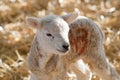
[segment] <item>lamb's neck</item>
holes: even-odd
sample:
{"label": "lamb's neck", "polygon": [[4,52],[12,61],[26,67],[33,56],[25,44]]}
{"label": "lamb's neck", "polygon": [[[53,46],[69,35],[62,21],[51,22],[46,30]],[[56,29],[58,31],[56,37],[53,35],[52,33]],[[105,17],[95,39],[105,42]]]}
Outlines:
{"label": "lamb's neck", "polygon": [[46,66],[50,60],[52,56],[53,55],[43,55],[41,59],[39,59],[39,66],[42,68],[40,69],[45,69]]}

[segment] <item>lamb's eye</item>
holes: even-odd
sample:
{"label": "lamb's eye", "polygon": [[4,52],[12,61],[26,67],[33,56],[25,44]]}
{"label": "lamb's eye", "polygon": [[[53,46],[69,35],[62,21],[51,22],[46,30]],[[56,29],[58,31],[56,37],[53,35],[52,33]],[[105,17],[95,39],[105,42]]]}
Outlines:
{"label": "lamb's eye", "polygon": [[45,34],[49,37],[52,37],[50,38],[54,39],[54,36],[51,34],[49,33]]}
{"label": "lamb's eye", "polygon": [[49,33],[45,34],[50,37],[53,35]]}

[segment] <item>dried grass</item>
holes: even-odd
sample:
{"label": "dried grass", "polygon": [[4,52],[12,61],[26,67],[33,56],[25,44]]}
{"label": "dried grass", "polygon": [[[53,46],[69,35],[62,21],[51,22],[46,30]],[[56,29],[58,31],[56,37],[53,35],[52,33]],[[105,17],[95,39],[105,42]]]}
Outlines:
{"label": "dried grass", "polygon": [[[118,0],[112,1],[114,0],[43,0],[0,0],[0,47],[0,80],[27,80],[29,77],[28,71],[26,65],[25,60],[30,47],[30,45],[34,35],[34,31],[25,25],[25,17],[28,16],[33,16],[42,17],[48,14],[52,13],[60,15],[70,12],[79,10],[82,13],[80,14],[88,17],[92,19],[100,25],[104,32],[106,37],[105,36],[105,41],[104,45],[105,45],[106,54],[109,60],[115,67],[120,74],[120,1]],[[93,80],[98,80],[100,79],[95,76],[93,76]]]}

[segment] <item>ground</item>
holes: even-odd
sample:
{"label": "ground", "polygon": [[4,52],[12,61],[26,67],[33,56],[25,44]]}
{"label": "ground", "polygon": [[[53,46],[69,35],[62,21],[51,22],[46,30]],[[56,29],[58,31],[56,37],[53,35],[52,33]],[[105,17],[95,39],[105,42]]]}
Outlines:
{"label": "ground", "polygon": [[[26,66],[26,57],[29,51],[30,46],[35,32],[36,31],[32,29],[25,24],[25,17],[27,16],[31,16],[44,17],[44,16],[52,13],[55,14],[60,15],[75,11],[80,11],[81,15],[88,17],[96,22],[100,27],[103,31],[105,35],[104,48],[105,46],[106,55],[108,59],[115,67],[119,74],[120,74],[120,0],[73,0],[0,0],[0,80],[27,80],[29,76],[27,67]],[[99,78],[95,76],[93,76],[93,80],[99,80]]]}

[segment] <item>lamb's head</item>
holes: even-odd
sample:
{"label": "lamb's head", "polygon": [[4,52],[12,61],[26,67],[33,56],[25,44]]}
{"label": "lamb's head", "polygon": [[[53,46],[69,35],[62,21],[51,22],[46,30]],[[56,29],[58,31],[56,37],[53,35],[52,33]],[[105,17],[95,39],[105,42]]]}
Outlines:
{"label": "lamb's head", "polygon": [[53,15],[49,15],[43,18],[29,17],[26,18],[27,23],[28,25],[33,27],[37,29],[37,33],[36,34],[38,41],[40,45],[40,48],[43,48],[41,49],[48,53],[59,54],[63,54],[68,52],[70,48],[69,43],[68,35],[69,31],[69,26],[68,24],[75,19],[78,15],[78,13],[72,13],[67,15],[61,16]]}

